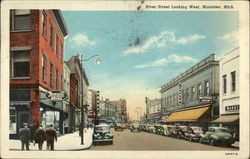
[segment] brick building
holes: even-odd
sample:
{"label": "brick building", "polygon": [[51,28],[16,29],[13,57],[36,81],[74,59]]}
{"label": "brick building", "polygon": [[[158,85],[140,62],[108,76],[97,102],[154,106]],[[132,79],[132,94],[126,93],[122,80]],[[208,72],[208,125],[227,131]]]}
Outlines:
{"label": "brick building", "polygon": [[10,109],[10,137],[14,138],[18,136],[19,129],[23,126],[23,123],[31,123],[37,126],[41,123],[45,125],[50,124],[57,126],[58,131],[62,131],[63,114],[64,114],[62,107],[62,102],[52,102],[45,98],[45,93],[50,90],[63,90],[63,77],[64,71],[63,67],[64,49],[64,39],[68,34],[68,30],[61,13],[60,10],[23,10],[11,10],[10,15]]}

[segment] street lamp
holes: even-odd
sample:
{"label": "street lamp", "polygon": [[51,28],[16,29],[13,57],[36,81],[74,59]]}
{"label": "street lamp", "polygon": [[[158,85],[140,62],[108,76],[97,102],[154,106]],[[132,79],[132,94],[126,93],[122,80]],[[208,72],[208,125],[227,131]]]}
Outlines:
{"label": "street lamp", "polygon": [[[81,145],[85,144],[84,143],[84,132],[83,128],[84,122],[84,109],[83,107],[87,105],[83,105],[83,97],[82,95],[82,99],[81,102],[82,100],[81,107],[81,119],[80,130],[78,131],[81,131]],[[99,55],[94,55],[86,59],[82,59],[82,54],[81,57],[81,61],[80,59],[81,63],[83,61],[88,61],[93,58],[96,57],[97,57],[96,59],[96,63],[99,64],[101,63],[101,60]],[[81,85],[83,85],[83,78],[81,78]],[[80,72],[83,74],[83,71]],[[82,66],[82,63],[81,64]]]}

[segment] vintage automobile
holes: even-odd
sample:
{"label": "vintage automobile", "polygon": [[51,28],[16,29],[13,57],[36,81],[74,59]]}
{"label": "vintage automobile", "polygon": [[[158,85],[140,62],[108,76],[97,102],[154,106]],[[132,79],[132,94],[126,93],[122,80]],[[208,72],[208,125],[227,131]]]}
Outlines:
{"label": "vintage automobile", "polygon": [[154,126],[155,134],[161,135],[165,132],[163,132],[163,128],[162,125],[158,124],[157,124],[155,125]]}
{"label": "vintage automobile", "polygon": [[154,125],[150,125],[148,128],[148,132],[151,133],[155,133],[155,129]]}
{"label": "vintage automobile", "polygon": [[233,138],[231,133],[230,133],[229,129],[222,127],[209,127],[207,132],[205,134],[201,134],[200,137],[200,141],[199,139],[200,143],[201,143],[205,142],[210,144],[211,145],[220,145],[218,144],[230,146],[235,142]]}
{"label": "vintage automobile", "polygon": [[204,134],[203,128],[202,127],[192,126],[190,127],[188,127],[186,132],[185,135],[185,139],[189,140],[190,141],[199,141],[200,137],[200,134]]}
{"label": "vintage automobile", "polygon": [[164,129],[163,135],[168,136],[172,135],[171,134],[171,130],[175,128],[177,126],[173,125],[163,125],[163,129]]}
{"label": "vintage automobile", "polygon": [[96,125],[94,128],[93,137],[93,145],[96,145],[98,143],[106,143],[113,144],[113,140],[114,136],[113,135],[110,131],[110,126],[107,124],[98,124],[100,125]]}
{"label": "vintage automobile", "polygon": [[187,131],[187,126],[181,125],[180,126],[176,126],[176,128],[174,128],[171,132],[171,136],[179,139],[184,139],[186,131]]}
{"label": "vintage automobile", "polygon": [[117,131],[123,131],[124,130],[124,126],[123,125],[118,123],[119,124],[114,124],[114,130]]}
{"label": "vintage automobile", "polygon": [[132,124],[130,130],[132,132],[140,132],[141,130],[141,128],[139,124]]}

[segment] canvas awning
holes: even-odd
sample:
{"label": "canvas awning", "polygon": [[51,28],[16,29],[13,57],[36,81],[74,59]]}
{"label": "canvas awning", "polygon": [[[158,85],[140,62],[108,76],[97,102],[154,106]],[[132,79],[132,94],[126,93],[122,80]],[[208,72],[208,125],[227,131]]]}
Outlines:
{"label": "canvas awning", "polygon": [[239,115],[224,115],[220,116],[220,117],[213,121],[211,122],[218,123],[228,123],[233,122],[239,119]]}
{"label": "canvas awning", "polygon": [[206,105],[206,106],[193,109],[185,110],[177,112],[172,113],[171,115],[164,120],[164,122],[170,122],[187,121],[210,121],[211,117],[209,106],[210,105]]}

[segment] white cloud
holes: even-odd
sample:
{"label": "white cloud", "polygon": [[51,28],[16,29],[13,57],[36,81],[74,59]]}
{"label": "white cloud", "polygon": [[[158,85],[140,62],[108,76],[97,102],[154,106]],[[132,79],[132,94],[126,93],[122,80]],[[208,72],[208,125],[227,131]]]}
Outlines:
{"label": "white cloud", "polygon": [[235,31],[228,33],[221,36],[217,37],[218,40],[233,41],[238,41],[238,35],[239,37],[238,31]]}
{"label": "white cloud", "polygon": [[162,32],[157,36],[152,36],[146,40],[144,44],[135,47],[129,48],[122,53],[126,54],[137,53],[141,53],[145,52],[149,49],[154,48],[160,48],[166,46],[167,42],[170,42],[184,45],[185,44],[191,43],[199,40],[202,39],[206,38],[206,36],[196,34],[185,37],[183,37],[179,38],[178,40],[173,32],[165,31],[163,32]]}
{"label": "white cloud", "polygon": [[188,56],[180,56],[173,54],[172,54],[167,57],[169,58],[163,58],[152,62],[147,64],[145,64],[134,66],[134,68],[141,68],[152,67],[156,67],[163,66],[168,63],[194,63],[198,62],[198,60],[192,57]]}
{"label": "white cloud", "polygon": [[98,42],[94,40],[90,40],[87,35],[86,35],[83,33],[79,33],[73,37],[72,40],[73,44],[75,44],[79,47],[84,46],[92,46],[96,44]]}

